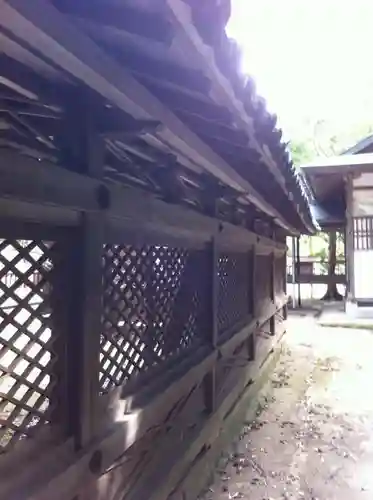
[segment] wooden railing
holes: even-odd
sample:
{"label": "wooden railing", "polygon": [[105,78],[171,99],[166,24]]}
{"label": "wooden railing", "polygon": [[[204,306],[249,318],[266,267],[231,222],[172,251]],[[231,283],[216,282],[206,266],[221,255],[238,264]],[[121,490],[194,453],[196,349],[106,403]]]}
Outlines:
{"label": "wooden railing", "polygon": [[[327,269],[327,265],[324,261],[313,259],[302,258],[300,265],[295,265],[295,283],[308,284],[326,284],[331,280],[337,284],[346,284],[346,275],[345,270],[346,266],[345,261],[337,260],[336,271],[334,277],[328,277]],[[288,258],[287,267],[287,283],[293,283],[293,267]]]}

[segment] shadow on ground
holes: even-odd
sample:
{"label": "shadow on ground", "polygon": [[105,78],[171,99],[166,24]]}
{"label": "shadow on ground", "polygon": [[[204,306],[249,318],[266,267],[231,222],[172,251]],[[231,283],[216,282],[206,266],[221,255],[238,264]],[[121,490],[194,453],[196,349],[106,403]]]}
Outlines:
{"label": "shadow on ground", "polygon": [[227,453],[226,465],[216,470],[214,482],[201,498],[207,500],[247,499],[254,500],[306,499],[313,500],[355,500],[373,498],[373,331],[321,327],[312,315],[290,317],[285,347],[272,379],[262,394],[262,404],[255,422],[246,424],[242,429],[238,440]]}

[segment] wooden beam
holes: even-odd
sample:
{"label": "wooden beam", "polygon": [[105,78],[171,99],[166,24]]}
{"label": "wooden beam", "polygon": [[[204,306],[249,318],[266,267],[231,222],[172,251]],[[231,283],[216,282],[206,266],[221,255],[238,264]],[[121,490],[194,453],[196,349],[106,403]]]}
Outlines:
{"label": "wooden beam", "polygon": [[51,107],[40,103],[36,103],[36,104],[31,101],[24,100],[24,102],[19,102],[4,98],[0,92],[0,112],[13,113],[24,116],[32,116],[40,118],[60,119],[61,114]]}
{"label": "wooden beam", "polygon": [[0,145],[4,148],[8,148],[17,150],[23,154],[39,159],[46,159],[51,162],[55,162],[57,158],[49,148],[46,148],[42,142],[30,135],[26,135],[19,128],[15,128],[13,123],[11,128],[7,130],[3,130],[0,135]]}
{"label": "wooden beam", "polygon": [[198,134],[207,137],[211,137],[228,143],[232,145],[245,150],[250,159],[250,151],[249,140],[242,131],[227,124],[221,124],[214,122],[216,121],[206,119],[202,114],[197,114],[186,111],[178,111],[177,114],[188,126]]}
{"label": "wooden beam", "polygon": [[[304,274],[296,278],[296,283],[307,284],[327,284],[331,282],[338,284],[346,284],[346,275],[342,274],[343,275],[335,275],[329,279],[327,275],[308,274]],[[287,283],[292,283],[292,279],[291,275],[287,275]]]}
{"label": "wooden beam", "polygon": [[143,10],[133,8],[127,5],[111,4],[105,3],[95,0],[77,2],[73,0],[56,0],[55,3],[60,11],[82,21],[85,24],[89,22],[96,24],[98,29],[105,27],[113,28],[116,30],[123,31],[156,41],[165,43],[167,45],[171,44],[174,34],[174,29],[171,23],[163,17],[154,13],[150,13]]}
{"label": "wooden beam", "polygon": [[[107,215],[121,220],[122,227],[125,227],[157,233],[183,236],[187,239],[203,241],[207,242],[218,230],[219,226],[223,228],[221,238],[229,247],[242,248],[255,244],[258,248],[258,252],[266,254],[274,251],[280,254],[285,252],[286,247],[267,238],[260,236],[245,229],[228,223],[221,224],[217,219],[205,216],[180,206],[166,203],[143,191],[119,186],[109,182],[103,182],[87,177],[50,163],[20,156],[12,151],[0,151],[0,199],[12,200],[19,203],[28,202],[43,207],[47,212],[51,206],[64,208],[74,212],[96,212],[102,210],[100,203],[100,193],[104,193],[110,205],[106,208]],[[23,215],[27,218],[27,212]]]}
{"label": "wooden beam", "polygon": [[186,112],[200,115],[212,122],[223,125],[232,123],[232,116],[229,110],[215,103],[210,99],[203,96],[202,94],[191,91],[184,87],[174,85],[167,82],[161,82],[159,79],[153,78],[148,75],[136,74],[136,79],[140,82],[172,110],[175,111]]}
{"label": "wooden beam", "polygon": [[140,83],[163,103],[170,107],[173,111],[179,109],[197,114],[206,115],[211,121],[218,120],[224,123],[232,123],[232,117],[227,109],[216,104],[210,98],[199,91],[185,85],[185,83],[172,81],[155,76],[163,73],[151,74],[135,71],[130,72],[134,77]]}
{"label": "wooden beam", "polygon": [[160,122],[151,120],[133,120],[132,123],[125,122],[122,124],[118,124],[118,128],[107,130],[100,132],[102,136],[106,139],[113,140],[125,141],[132,138],[150,133],[150,134],[154,134],[162,130],[163,126]]}
{"label": "wooden beam", "polygon": [[53,97],[58,94],[58,90],[55,88],[59,86],[54,82],[53,87],[48,85],[37,73],[4,54],[0,54],[0,83],[17,94],[32,101],[46,100],[53,101]]}
{"label": "wooden beam", "polygon": [[282,226],[291,229],[281,214],[262,198],[258,192],[229,165],[201,140],[143,87],[136,82],[131,75],[100,49],[91,39],[80,32],[48,2],[41,0],[35,0],[31,3],[26,0],[0,0],[0,24],[40,52],[46,57],[56,62],[64,69],[125,111],[137,118],[152,119],[163,122],[166,130],[159,135],[166,144],[170,144],[224,182],[236,189],[242,191],[252,203],[265,213],[272,216]]}
{"label": "wooden beam", "polygon": [[38,141],[48,148],[52,150],[56,149],[55,145],[51,139],[27,120],[27,118],[19,116],[17,113],[11,112],[10,111],[9,116],[11,122],[16,124],[18,130],[22,130],[26,132],[27,136],[30,136]]}
{"label": "wooden beam", "polygon": [[207,97],[211,89],[211,82],[201,71],[188,68],[179,64],[169,62],[158,58],[154,59],[139,51],[130,50],[124,45],[120,48],[109,42],[102,42],[100,39],[100,45],[104,47],[123,66],[132,72],[141,79],[141,76],[159,80],[159,85],[165,84],[166,82],[173,83],[182,89],[198,93],[202,96]]}

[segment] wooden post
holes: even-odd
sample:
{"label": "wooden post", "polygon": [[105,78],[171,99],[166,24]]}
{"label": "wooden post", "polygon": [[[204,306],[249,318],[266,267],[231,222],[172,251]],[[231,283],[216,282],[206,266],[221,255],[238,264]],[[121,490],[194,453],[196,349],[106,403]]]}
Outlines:
{"label": "wooden post", "polygon": [[346,266],[347,288],[348,291],[347,296],[349,301],[355,301],[355,289],[354,266],[354,232],[353,209],[353,179],[352,175],[348,175],[346,179],[346,240],[345,244],[346,248]]}
{"label": "wooden post", "polygon": [[[286,297],[288,297],[287,292],[287,251],[285,251],[283,258],[284,262],[283,267],[284,278],[283,279],[283,292]],[[286,320],[288,316],[288,303],[286,303],[283,308],[283,316],[284,320]]]}
{"label": "wooden post", "polygon": [[[256,254],[256,247],[255,244],[252,248],[251,255],[252,278],[251,289],[251,304],[252,316],[256,322],[258,317],[257,302],[256,272],[257,261]],[[248,352],[250,361],[254,361],[256,352],[256,328],[253,333],[249,336],[248,341]],[[259,324],[257,321],[257,327]]]}
{"label": "wooden post", "polygon": [[80,448],[89,442],[94,434],[94,423],[97,406],[95,400],[98,396],[99,362],[99,347],[101,328],[101,289],[102,273],[101,269],[102,247],[102,225],[99,220],[83,215],[81,227],[75,241],[76,248],[70,248],[70,269],[72,286],[71,291],[73,297],[71,302],[69,342],[67,352],[67,372],[69,392],[70,420],[70,425],[76,440],[76,447]]}
{"label": "wooden post", "polygon": [[[69,393],[69,414],[70,426],[78,449],[90,442],[94,437],[99,393],[99,357],[102,309],[102,258],[104,239],[104,213],[82,213],[80,226],[75,240],[70,244],[70,263],[71,287],[69,291],[72,295],[67,353],[67,374]],[[78,93],[74,102],[74,109],[68,108],[66,114],[67,120],[64,128],[68,127],[62,138],[64,160],[68,159],[70,168],[96,179],[103,178],[104,154],[105,149],[103,140],[95,130],[94,120],[95,112],[95,101],[90,95]],[[97,197],[102,199],[102,193],[97,192]]]}
{"label": "wooden post", "polygon": [[211,291],[212,295],[211,304],[211,342],[213,347],[216,348],[218,341],[218,288],[219,284],[218,273],[218,263],[219,255],[217,238],[215,235],[212,239],[210,246],[211,270]]}
{"label": "wooden post", "polygon": [[[275,279],[276,269],[275,260],[276,258],[274,253],[270,255],[271,263],[271,275],[270,292],[270,296],[272,303],[275,303]],[[270,319],[270,331],[271,335],[275,335],[275,315],[273,315]]]}
{"label": "wooden post", "polygon": [[300,238],[299,235],[296,239],[296,273],[298,284],[298,307],[300,308],[302,304],[301,303],[301,291],[300,272]]}
{"label": "wooden post", "polygon": [[[218,261],[219,257],[218,250],[218,243],[217,236],[213,236],[208,246],[208,257],[210,272],[210,282],[209,291],[211,295],[211,305],[209,317],[210,339],[211,345],[213,349],[216,349],[218,342],[218,288],[219,284],[218,279]],[[213,413],[216,407],[216,371],[214,366],[205,376],[205,385],[206,405],[209,412]]]}

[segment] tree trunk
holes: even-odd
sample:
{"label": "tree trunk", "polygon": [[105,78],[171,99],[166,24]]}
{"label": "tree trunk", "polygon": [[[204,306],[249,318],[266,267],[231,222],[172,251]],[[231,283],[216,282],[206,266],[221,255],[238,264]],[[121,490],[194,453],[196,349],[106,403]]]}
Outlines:
{"label": "tree trunk", "polygon": [[328,254],[328,280],[327,291],[322,300],[329,301],[339,301],[343,300],[342,295],[338,292],[337,287],[335,281],[335,274],[337,262],[337,235],[336,231],[332,231],[329,233]]}

